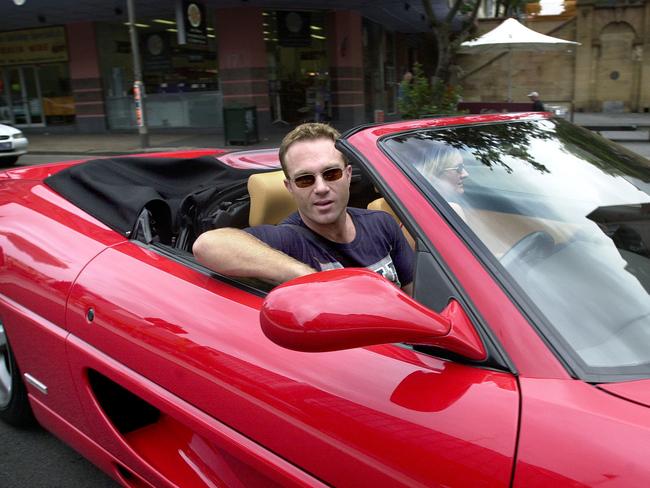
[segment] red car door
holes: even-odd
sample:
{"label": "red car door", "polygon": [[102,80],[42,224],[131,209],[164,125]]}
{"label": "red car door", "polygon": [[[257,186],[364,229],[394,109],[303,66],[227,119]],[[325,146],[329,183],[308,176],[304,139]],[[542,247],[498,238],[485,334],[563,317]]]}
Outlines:
{"label": "red car door", "polygon": [[[150,482],[157,483],[164,479],[190,486],[209,486],[208,482],[248,486],[297,485],[368,486],[508,486],[511,479],[517,434],[519,395],[516,378],[509,373],[443,360],[395,344],[325,353],[307,353],[285,350],[263,336],[258,322],[263,295],[208,275],[136,244],[125,243],[104,251],[84,269],[74,286],[68,302],[69,352],[73,374],[98,440],[133,469],[148,470]],[[126,390],[124,403],[150,405],[156,412],[125,428],[103,390]]]}

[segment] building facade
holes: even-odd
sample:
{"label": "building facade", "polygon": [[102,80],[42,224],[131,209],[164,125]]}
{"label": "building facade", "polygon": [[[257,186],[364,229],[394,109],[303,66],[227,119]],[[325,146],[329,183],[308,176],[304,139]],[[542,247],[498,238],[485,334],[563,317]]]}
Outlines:
{"label": "building facade", "polygon": [[[464,55],[460,57],[460,81],[465,101],[502,101],[506,98],[508,73],[512,76],[513,101],[526,101],[528,92],[538,91],[546,103],[572,104],[575,111],[650,112],[650,1],[617,1],[579,0],[569,15],[545,16],[529,15],[522,23],[537,32],[581,43],[577,47],[555,52],[513,52],[509,68],[506,54],[486,56]],[[479,32],[483,33],[497,26],[503,19],[481,20]]]}
{"label": "building facade", "polygon": [[[305,9],[298,1],[294,9],[270,9],[260,2],[228,7],[217,1],[168,0],[168,8],[138,14],[136,23],[145,96],[144,103],[147,125],[152,129],[223,129],[223,108],[234,107],[254,107],[261,132],[273,125],[290,125],[306,120],[332,121],[339,126],[347,127],[367,121],[378,111],[388,114],[396,112],[397,87],[403,72],[419,57],[422,34],[397,31],[396,27],[364,16],[362,10],[351,8]],[[51,15],[34,13],[41,25],[10,29],[0,32],[0,122],[36,129],[84,132],[135,130],[136,126],[134,103],[134,69],[127,17],[122,8],[113,8],[112,15],[78,16],[61,24],[49,25]],[[98,0],[84,0],[88,5],[105,3]],[[188,12],[195,15],[194,20],[187,18]]]}
{"label": "building facade", "polygon": [[[260,131],[308,120],[331,121],[342,129],[373,120],[378,116],[397,117],[397,88],[404,71],[418,61],[432,72],[434,51],[424,16],[416,4],[379,0],[373,4],[364,1],[300,2],[278,9],[269,1],[226,2],[219,0],[134,0],[147,125],[152,129],[223,130],[223,108],[253,106]],[[125,9],[100,0],[62,0],[58,2],[28,2],[20,6],[0,3],[0,122],[36,130],[88,132],[136,130],[133,55]],[[501,101],[506,100],[508,72],[512,78],[513,101],[525,101],[527,92],[538,91],[545,102],[572,104],[577,111],[650,111],[650,1],[618,1],[580,0],[560,16],[538,15],[532,7],[523,23],[539,32],[582,43],[578,48],[554,53],[513,53],[510,69],[506,55],[459,57],[458,83],[462,86],[464,101]],[[481,19],[479,34],[496,27],[503,19]]]}

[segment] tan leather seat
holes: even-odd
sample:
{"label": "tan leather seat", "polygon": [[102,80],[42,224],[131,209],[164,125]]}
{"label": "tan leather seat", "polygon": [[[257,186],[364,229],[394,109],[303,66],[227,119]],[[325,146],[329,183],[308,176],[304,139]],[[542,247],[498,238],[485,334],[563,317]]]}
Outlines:
{"label": "tan leather seat", "polygon": [[265,224],[277,224],[283,220],[297,209],[294,199],[284,185],[284,181],[285,177],[283,171],[276,171],[274,172],[255,174],[249,177],[247,186],[250,197],[250,204],[249,225],[253,226]]}
{"label": "tan leather seat", "polygon": [[396,221],[399,225],[401,229],[411,248],[415,250],[415,241],[409,232],[403,225],[393,210],[383,197],[370,202],[366,207],[370,210],[378,210],[386,212],[390,214]]}

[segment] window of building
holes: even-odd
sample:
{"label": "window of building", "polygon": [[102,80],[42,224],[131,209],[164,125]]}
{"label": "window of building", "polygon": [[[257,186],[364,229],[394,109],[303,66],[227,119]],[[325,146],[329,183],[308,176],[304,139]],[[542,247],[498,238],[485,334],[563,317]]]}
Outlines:
{"label": "window of building", "polygon": [[328,34],[325,23],[325,13],[313,11],[264,11],[263,31],[266,44],[268,61],[272,114],[274,121],[284,121],[290,123],[299,123],[303,121],[326,121],[331,119],[329,61],[327,49]]}
{"label": "window of building", "polygon": [[39,80],[46,125],[62,125],[73,124],[75,119],[75,107],[71,87],[69,72],[67,63],[53,63],[51,64],[45,64],[38,67],[38,78]]}

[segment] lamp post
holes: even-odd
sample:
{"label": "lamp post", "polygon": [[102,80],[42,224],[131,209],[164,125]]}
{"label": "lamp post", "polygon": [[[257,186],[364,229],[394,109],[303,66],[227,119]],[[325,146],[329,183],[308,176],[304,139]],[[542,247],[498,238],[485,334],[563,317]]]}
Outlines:
{"label": "lamp post", "polygon": [[131,48],[133,57],[134,83],[133,89],[136,118],[140,140],[141,147],[145,148],[149,146],[149,137],[146,123],[144,95],[144,86],[142,80],[142,71],[140,63],[140,57],[138,39],[135,23],[135,16],[133,0],[127,0],[127,4],[129,28]]}

